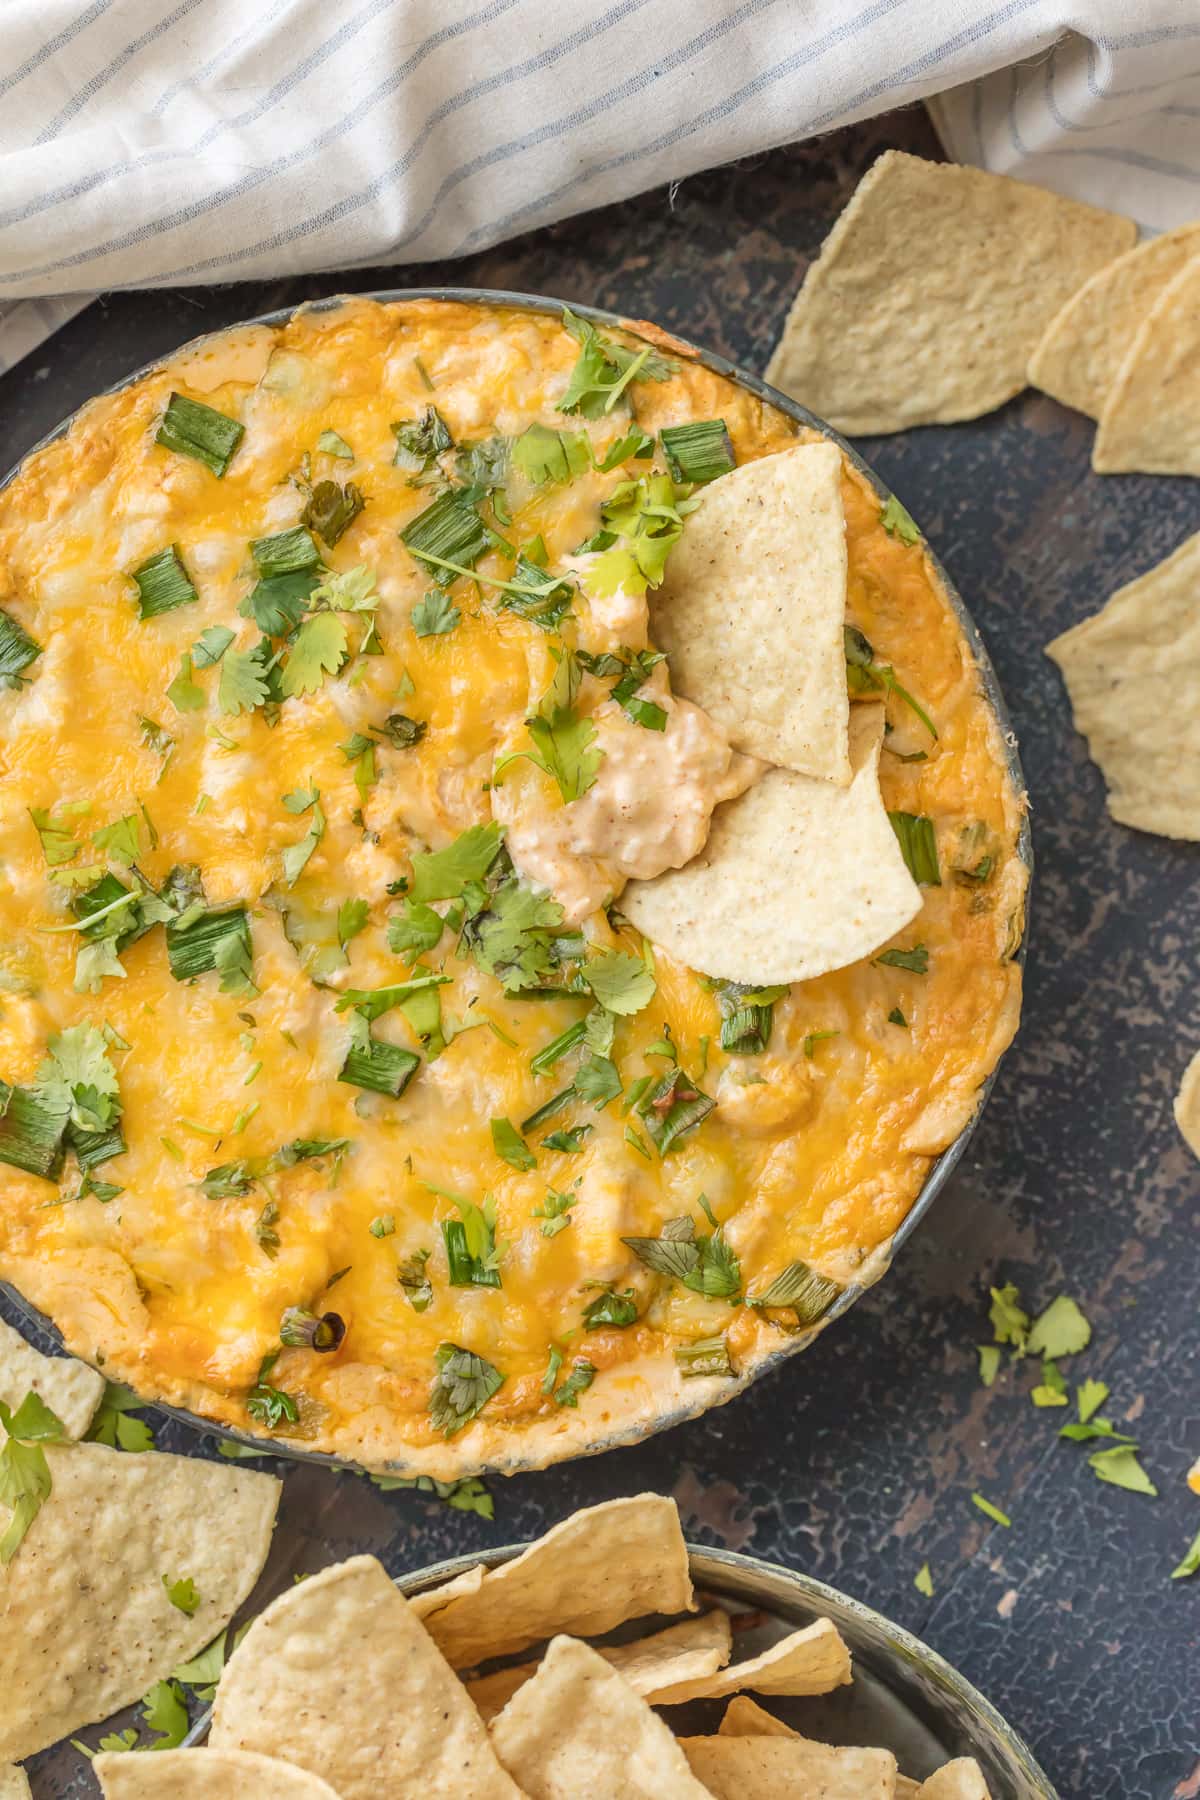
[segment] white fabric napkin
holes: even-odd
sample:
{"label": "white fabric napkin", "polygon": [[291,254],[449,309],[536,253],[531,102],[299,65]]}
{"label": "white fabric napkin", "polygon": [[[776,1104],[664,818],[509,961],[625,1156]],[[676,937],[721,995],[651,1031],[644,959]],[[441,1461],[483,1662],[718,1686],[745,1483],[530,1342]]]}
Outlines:
{"label": "white fabric napkin", "polygon": [[30,350],[98,289],[188,283],[461,256],[507,236],[729,160],[927,97],[949,154],[1132,214],[1150,232],[1200,215],[1200,0],[499,0],[159,0],[4,0],[0,58],[0,370]]}

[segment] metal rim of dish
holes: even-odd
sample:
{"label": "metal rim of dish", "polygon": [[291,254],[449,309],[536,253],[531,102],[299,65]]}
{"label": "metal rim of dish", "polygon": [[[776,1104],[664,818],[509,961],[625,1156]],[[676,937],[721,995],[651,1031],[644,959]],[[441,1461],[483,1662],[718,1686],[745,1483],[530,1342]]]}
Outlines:
{"label": "metal rim of dish", "polygon": [[[831,1618],[849,1644],[853,1656],[942,1744],[946,1757],[973,1755],[980,1762],[991,1791],[1007,1800],[1058,1800],[1057,1792],[1025,1741],[989,1700],[936,1651],[912,1633],[856,1599],[807,1574],[745,1554],[688,1543],[687,1548],[694,1585],[702,1592],[768,1613],[793,1630],[820,1616]],[[489,1570],[516,1558],[531,1546],[521,1543],[455,1557],[396,1578],[396,1584],[408,1599],[442,1585],[482,1562]],[[202,1745],[209,1728],[212,1709],[205,1709],[184,1740],[188,1746]],[[953,1725],[956,1741],[948,1742],[940,1735]]]}
{"label": "metal rim of dish", "polygon": [[[448,286],[425,286],[333,294],[323,299],[276,309],[205,333],[110,384],[91,400],[119,393],[162,366],[164,361],[228,331],[254,325],[280,326],[302,311],[330,311],[352,300],[371,300],[384,304],[420,300],[457,302],[560,315],[566,304],[576,316],[639,336],[648,324],[703,367],[736,383],[776,410],[834,442],[885,505],[894,495],[855,448],[828,424],[748,370],[670,330],[589,305],[509,290]],[[930,564],[976,663],[982,692],[999,725],[1007,773],[1018,797],[1027,792],[1014,729],[988,651],[962,598],[931,545],[922,538]],[[918,1195],[891,1239],[887,1261],[876,1280],[883,1280],[896,1254],[920,1224],[954,1171],[978,1125],[999,1073],[999,1062],[979,1087],[975,1110],[957,1138],[935,1160]],[[144,1404],[192,1428],[262,1454],[341,1469],[364,1470],[354,1459],[294,1447],[161,1401],[147,1400]],[[868,1290],[864,1285],[849,1284],[814,1328],[798,1333],[728,1385],[720,1403],[731,1400],[804,1349]],[[645,1424],[636,1423],[563,1459],[572,1460],[637,1443],[702,1415],[716,1403],[705,1397]],[[1012,960],[1024,965],[1034,864],[1030,818],[1024,809],[1015,851],[1027,869],[1021,938]],[[0,1290],[28,1322],[62,1349],[62,1337],[56,1325],[8,1282],[0,1281]],[[0,481],[0,493],[12,483],[30,457],[65,435],[89,399],[32,446]],[[510,1474],[545,1465],[516,1457],[480,1466],[479,1474]],[[407,1466],[393,1461],[386,1469],[402,1474]]]}

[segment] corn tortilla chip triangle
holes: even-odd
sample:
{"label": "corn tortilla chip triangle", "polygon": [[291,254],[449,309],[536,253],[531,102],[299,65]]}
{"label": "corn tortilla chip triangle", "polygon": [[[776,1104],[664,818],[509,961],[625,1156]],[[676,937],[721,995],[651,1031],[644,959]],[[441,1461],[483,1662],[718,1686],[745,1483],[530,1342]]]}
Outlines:
{"label": "corn tortilla chip triangle", "polygon": [[684,964],[707,975],[757,985],[805,980],[855,962],[880,947],[919,913],[922,897],[905,863],[879,791],[878,766],[883,726],[883,708],[859,703],[852,710],[850,737],[854,778],[847,789],[781,769],[771,769],[742,796],[717,808],[705,850],[684,868],[626,887],[620,908],[646,937]]}
{"label": "corn tortilla chip triangle", "polygon": [[1115,592],[1101,611],[1054,640],[1046,650],[1064,674],[1077,729],[1087,737],[1090,756],[1100,765],[1108,788],[1108,807],[1113,817],[1125,825],[1174,838],[1200,840],[1200,532],[1152,570]]}
{"label": "corn tortilla chip triangle", "polygon": [[1186,225],[1135,246],[1092,276],[1065,304],[1050,322],[1029,361],[1029,383],[1069,406],[1098,419],[1125,356],[1144,319],[1164,288],[1200,250],[1200,225]]}
{"label": "corn tortilla chip triangle", "polygon": [[340,1800],[335,1790],[319,1777],[291,1763],[249,1752],[196,1749],[143,1753],[102,1753],[92,1765],[101,1783],[104,1800]]}
{"label": "corn tortilla chip triangle", "polygon": [[68,1437],[76,1440],[85,1433],[103,1394],[105,1383],[103,1376],[73,1358],[45,1356],[0,1318],[0,1398],[14,1411],[32,1389],[58,1417]]}
{"label": "corn tortilla chip triangle", "polygon": [[[641,1695],[664,1685],[710,1675],[728,1663],[732,1635],[728,1615],[716,1609],[625,1645],[592,1646]],[[532,1677],[539,1666],[535,1661],[492,1673],[467,1684],[469,1695],[486,1721],[494,1717],[524,1682]]]}
{"label": "corn tortilla chip triangle", "polygon": [[1101,412],[1091,459],[1097,472],[1132,472],[1200,475],[1200,256],[1194,256],[1164,288],[1143,321],[1127,351]]}
{"label": "corn tortilla chip triangle", "polygon": [[493,1721],[490,1734],[498,1755],[530,1800],[582,1800],[582,1796],[604,1796],[604,1800],[708,1800],[707,1791],[691,1774],[683,1752],[667,1726],[595,1650],[573,1638],[554,1637],[537,1671]]}
{"label": "corn tortilla chip triangle", "polygon": [[461,1595],[477,1593],[486,1572],[484,1565],[476,1564],[445,1583],[411,1597],[408,1604],[423,1621]]}
{"label": "corn tortilla chip triangle", "polygon": [[260,1615],[227,1663],[217,1690],[210,1739],[212,1748],[258,1750],[321,1774],[343,1800],[374,1800],[380,1793],[434,1800],[517,1800],[517,1789],[497,1762],[478,1714],[411,1608],[374,1557],[359,1556],[325,1570],[280,1596]]}
{"label": "corn tortilla chip triangle", "polygon": [[740,1695],[730,1700],[718,1728],[719,1735],[734,1736],[772,1736],[797,1738],[802,1735],[745,1695]]}
{"label": "corn tortilla chip triangle", "polygon": [[990,1800],[990,1795],[979,1766],[973,1758],[958,1758],[946,1764],[920,1786],[918,1790],[919,1800]]}
{"label": "corn tortilla chip triangle", "polygon": [[[130,1454],[87,1443],[45,1447],[53,1487],[12,1561],[0,1574],[0,1693],[6,1701],[0,1717],[0,1756],[22,1758],[142,1697],[151,1684],[206,1647],[230,1620],[257,1580],[269,1548],[281,1486],[273,1476],[197,1459],[156,1453]],[[192,1617],[170,1602],[163,1576],[192,1580],[200,1601]]]}
{"label": "corn tortilla chip triangle", "polygon": [[724,1735],[680,1739],[691,1769],[715,1800],[778,1800],[787,1795],[805,1796],[805,1800],[895,1800],[896,1758],[886,1750],[832,1747],[791,1733],[788,1737]]}
{"label": "corn tortilla chip triangle", "polygon": [[828,1693],[851,1680],[851,1661],[849,1651],[832,1621],[822,1619],[785,1637],[755,1657],[723,1669],[715,1675],[651,1690],[646,1697],[655,1705],[672,1705],[699,1698],[720,1699],[748,1689],[762,1694],[811,1695]]}
{"label": "corn tortilla chip triangle", "polygon": [[2,1765],[0,1769],[0,1800],[32,1800],[31,1790],[27,1776],[24,1770],[14,1765]]}
{"label": "corn tortilla chip triangle", "polygon": [[923,424],[975,418],[1023,390],[1028,360],[1050,319],[1085,280],[1135,242],[1134,221],[974,167],[929,162],[898,151],[886,151],[863,179],[809,271],[770,362],[765,378],[835,427],[851,435],[892,432]]}
{"label": "corn tortilla chip triangle", "polygon": [[1196,1156],[1200,1159],[1200,1052],[1196,1053],[1186,1069],[1174,1102],[1174,1113],[1180,1132]]}
{"label": "corn tortilla chip triangle", "polygon": [[842,454],[834,444],[825,441],[804,444],[746,464],[707,485],[668,563],[665,579],[651,601],[651,636],[668,656],[673,690],[704,708],[725,729],[735,749],[800,772],[845,785],[851,776],[847,737],[848,703],[843,640],[847,576],[846,532],[841,492]]}
{"label": "corn tortilla chip triangle", "polygon": [[686,1549],[674,1501],[658,1495],[645,1494],[584,1509],[558,1525],[514,1560],[487,1574],[476,1594],[467,1594],[427,1617],[427,1629],[453,1668],[470,1668],[490,1658],[516,1653],[558,1632],[599,1635],[632,1618],[695,1610]]}

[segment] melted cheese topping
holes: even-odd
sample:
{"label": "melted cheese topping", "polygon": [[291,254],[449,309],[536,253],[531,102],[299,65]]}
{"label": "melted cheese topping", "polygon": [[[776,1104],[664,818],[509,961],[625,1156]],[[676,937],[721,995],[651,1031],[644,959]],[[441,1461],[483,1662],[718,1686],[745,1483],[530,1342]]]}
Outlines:
{"label": "melted cheese topping", "polygon": [[[723,1332],[743,1375],[786,1340],[769,1318],[654,1276],[620,1240],[651,1235],[706,1194],[754,1292],[796,1257],[842,1282],[876,1272],[936,1153],[955,1137],[1016,1024],[1020,971],[1007,959],[1025,880],[1014,850],[1020,810],[966,644],[923,554],[882,530],[876,497],[846,466],[850,616],[938,720],[931,748],[898,705],[890,707],[898,747],[931,749],[927,761],[882,760],[886,804],[934,817],[946,869],[961,830],[978,821],[996,857],[990,880],[930,888],[916,931],[931,953],[927,977],[866,963],[791,989],[762,1057],[725,1056],[711,987],[661,954],[653,1003],[617,1024],[613,1056],[625,1087],[662,1074],[665,1031],[717,1107],[663,1159],[631,1140],[621,1100],[598,1111],[578,1101],[530,1138],[537,1167],[519,1172],[495,1154],[489,1121],[524,1119],[571,1079],[575,1060],[535,1076],[529,1058],[584,1013],[578,998],[522,999],[443,946],[442,1016],[461,1027],[439,1057],[428,1056],[399,1010],[373,1025],[375,1036],[424,1054],[402,1098],[365,1095],[337,1079],[351,1036],[337,989],[385,987],[408,974],[385,935],[413,857],[496,815],[520,870],[551,888],[596,947],[640,948],[596,909],[630,877],[683,863],[702,846],[712,806],[756,773],[703,713],[670,695],[664,666],[644,688],[669,714],[663,734],[633,726],[588,676],[579,703],[594,716],[605,758],[594,787],[570,806],[528,760],[490,776],[555,672],[546,635],[463,580],[451,590],[462,621],[447,634],[417,637],[409,613],[430,584],[397,535],[431,498],[393,463],[392,421],[417,418],[433,399],[457,442],[581,424],[555,412],[579,348],[551,315],[456,304],[354,302],[209,340],[117,395],[95,402],[0,495],[0,604],[44,646],[26,687],[0,695],[0,1077],[28,1084],[53,1034],[85,1020],[114,1032],[128,1152],[96,1171],[124,1191],[104,1203],[68,1167],[59,1185],[0,1167],[0,1269],[57,1320],[70,1347],[143,1392],[254,1429],[245,1401],[289,1306],[339,1311],[348,1329],[336,1354],[285,1347],[269,1379],[298,1400],[300,1419],[280,1433],[322,1450],[433,1471],[544,1460],[725,1396],[734,1383],[682,1380],[671,1347]],[[259,635],[237,608],[255,580],[248,544],[299,520],[305,455],[316,478],[358,482],[367,504],[325,561],[375,572],[382,655],[354,656],[313,693],[235,717],[217,711],[218,669],[194,671],[202,705],[178,712],[166,691],[204,628],[225,625],[245,650]],[[175,864],[198,864],[209,902],[249,905],[256,996],[222,992],[216,974],[173,980],[158,925],[121,953],[125,973],[90,993],[72,988],[77,935],[44,930],[73,916],[48,871],[29,811],[74,806],[77,839],[144,807],[141,874],[158,887]],[[587,599],[587,557],[572,558],[629,467],[518,495],[507,538],[543,537],[552,569],[578,573],[578,642],[597,652],[645,646],[645,601],[626,593]],[[672,379],[630,390],[644,430],[720,415],[742,462],[794,442],[795,426],[744,391],[680,357]],[[427,1412],[437,1347],[466,1345],[506,1377],[480,1417],[446,1445]],[[224,478],[153,441],[169,393],[177,388],[244,422],[245,434]],[[458,1215],[451,1193],[494,1198],[502,1287],[451,1287],[439,1227]],[[242,1196],[208,1199],[199,1184],[214,1165],[270,1154],[296,1139],[350,1139],[345,1157],[296,1162]],[[174,542],[199,592],[198,601],[143,622],[127,572]],[[378,746],[376,783],[362,795],[342,744],[399,710],[427,724],[415,747]],[[599,1371],[577,1412],[558,1407],[541,1385],[552,1343]],[[316,787],[327,827],[292,888],[281,861],[312,824],[281,797]],[[640,1317],[628,1328],[583,1326],[597,1283],[633,1291]],[[396,1270],[424,1250],[434,1300],[418,1313]],[[537,1215],[549,1189],[573,1195],[569,1226],[547,1237]],[[365,900],[367,927],[338,953],[338,907]],[[544,1148],[545,1130],[587,1124],[578,1155]],[[617,415],[588,426],[599,454],[629,426]],[[354,447],[352,463],[316,451],[328,429]],[[139,722],[148,718],[175,740],[165,764]],[[479,571],[507,579],[512,562],[489,551]],[[263,1247],[260,1217],[270,1199],[278,1248]]]}

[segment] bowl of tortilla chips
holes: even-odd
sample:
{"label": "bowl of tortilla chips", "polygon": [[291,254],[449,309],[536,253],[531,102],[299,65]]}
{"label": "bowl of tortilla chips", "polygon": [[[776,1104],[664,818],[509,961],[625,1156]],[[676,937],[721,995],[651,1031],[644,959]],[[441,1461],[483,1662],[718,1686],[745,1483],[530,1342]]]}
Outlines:
{"label": "bowl of tortilla chips", "polygon": [[[929,1647],[859,1602],[807,1576],[748,1556],[685,1544],[674,1501],[649,1493],[585,1508],[535,1542],[455,1559],[393,1582],[373,1557],[356,1557],[309,1577],[273,1602],[238,1643],[221,1676],[214,1706],[176,1758],[176,1775],[233,1772],[247,1755],[298,1766],[345,1800],[365,1800],[380,1790],[465,1800],[569,1800],[610,1793],[627,1800],[772,1800],[787,1794],[821,1793],[825,1800],[1055,1800],[1054,1790],[1026,1745],[982,1696]],[[139,1800],[142,1759],[135,1754],[97,1760],[107,1800]]]}
{"label": "bowl of tortilla chips", "polygon": [[903,506],[821,420],[724,359],[639,321],[502,291],[419,290],[326,302],[205,338],[83,408],[0,489],[0,630],[9,669],[5,835],[22,873],[0,904],[0,996],[20,1026],[0,1079],[0,1279],[77,1354],[149,1400],[262,1449],[435,1477],[533,1467],[635,1440],[723,1402],[808,1342],[884,1272],[961,1157],[1019,1014],[1030,838],[1016,745],[988,657],[963,603]]}

